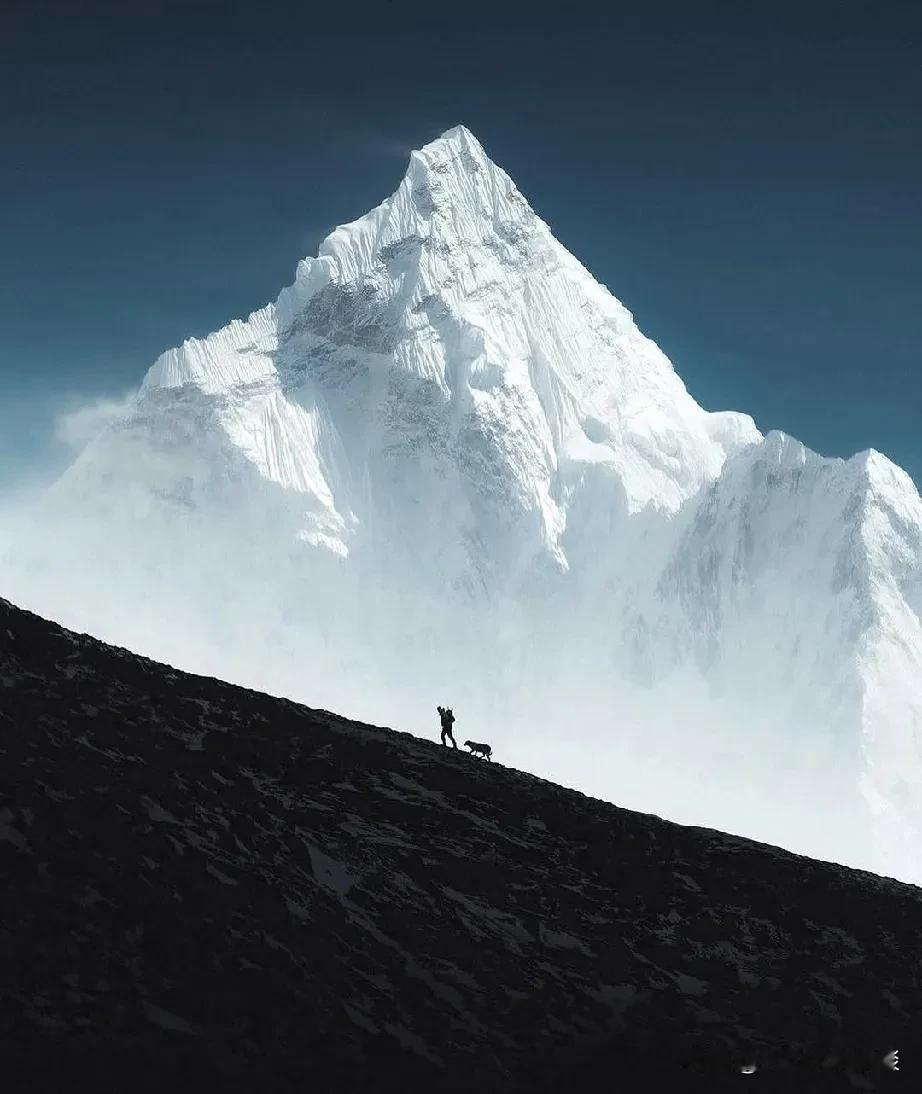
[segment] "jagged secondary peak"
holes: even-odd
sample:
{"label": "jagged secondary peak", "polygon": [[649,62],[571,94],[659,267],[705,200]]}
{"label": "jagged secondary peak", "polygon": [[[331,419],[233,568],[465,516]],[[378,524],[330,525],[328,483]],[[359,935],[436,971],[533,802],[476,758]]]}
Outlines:
{"label": "jagged secondary peak", "polygon": [[910,475],[881,452],[872,448],[856,454],[853,458],[863,469],[871,486],[882,493],[894,495],[906,500],[919,502],[919,491]]}
{"label": "jagged secondary peak", "polygon": [[[922,499],[912,477],[880,452],[870,449],[855,456],[848,462],[860,472],[863,492],[862,535],[875,582],[875,595],[901,612],[907,607],[914,617],[909,622],[919,641],[913,658],[922,668]],[[919,701],[920,717],[922,719],[922,701]]]}

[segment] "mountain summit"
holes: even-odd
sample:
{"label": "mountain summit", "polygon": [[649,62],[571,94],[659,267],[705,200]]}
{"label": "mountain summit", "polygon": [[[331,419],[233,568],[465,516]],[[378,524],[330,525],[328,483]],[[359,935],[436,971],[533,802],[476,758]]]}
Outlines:
{"label": "mountain summit", "polygon": [[449,698],[482,740],[500,740],[516,762],[625,804],[734,830],[819,856],[922,880],[922,504],[910,478],[878,453],[826,460],[780,432],[763,437],[747,415],[706,412],[694,402],[667,358],[636,326],[630,313],[563,247],[469,131],[460,125],[414,154],[395,193],[367,215],[332,232],[272,305],[162,355],[149,371],[127,416],[93,441],[47,495],[3,568],[7,593],[39,611],[161,659],[343,711],[423,729],[437,702]]}
{"label": "mountain summit", "polygon": [[[396,506],[402,528],[395,538],[444,542],[446,515],[464,539],[482,539],[484,525],[503,524],[514,542],[491,539],[490,558],[520,560],[523,547],[534,544],[565,569],[566,486],[586,467],[604,465],[618,478],[633,512],[649,504],[673,510],[718,472],[727,454],[759,436],[751,420],[741,415],[709,415],[695,404],[663,354],[640,334],[630,314],[556,241],[505,172],[492,163],[470,131],[460,125],[414,154],[397,192],[365,217],[336,229],[320,246],[318,257],[300,262],[295,283],[272,305],[202,341],[192,340],[159,358],[143,383],[142,394],[190,385],[203,393],[231,398],[219,426],[267,480],[310,497],[319,516],[304,529],[312,543],[345,554],[367,524],[367,483],[377,511]],[[457,560],[460,568],[479,577],[487,560],[477,548]],[[440,499],[407,528],[407,507],[433,500],[435,475]]]}

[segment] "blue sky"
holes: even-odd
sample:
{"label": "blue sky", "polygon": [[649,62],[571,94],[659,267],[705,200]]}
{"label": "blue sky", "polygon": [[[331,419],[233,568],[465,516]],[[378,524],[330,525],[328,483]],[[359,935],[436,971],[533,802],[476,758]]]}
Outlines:
{"label": "blue sky", "polygon": [[876,446],[922,482],[922,381],[918,332],[922,278],[922,17],[903,4],[682,4],[612,5],[601,15],[572,5],[553,22],[541,20],[533,6],[467,4],[450,14],[410,2],[318,15],[314,5],[203,3],[62,4],[6,2],[0,70],[0,494],[49,475],[67,459],[77,428],[61,431],[61,415],[126,393],[161,351],[190,335],[202,335],[274,298],[333,225],[360,216],[396,188],[410,151],[460,121],[470,127],[568,248],[633,311],[641,328],[664,348],[694,396],[707,408],[748,411],[762,429],[780,428],[831,456]]}

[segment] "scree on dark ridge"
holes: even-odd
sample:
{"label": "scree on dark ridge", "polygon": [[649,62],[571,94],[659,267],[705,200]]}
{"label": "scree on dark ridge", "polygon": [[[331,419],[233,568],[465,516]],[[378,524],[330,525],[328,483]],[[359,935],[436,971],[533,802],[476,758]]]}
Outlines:
{"label": "scree on dark ridge", "polygon": [[[833,1091],[918,1089],[922,892],[913,886],[798,856],[767,845],[618,808],[458,750],[170,668],[76,634],[0,600],[0,862],[4,876],[0,921],[0,1047],[4,1090],[34,1094],[64,1090],[337,1092],[679,1090]],[[881,1062],[894,1048],[900,1051],[899,1072]]]}

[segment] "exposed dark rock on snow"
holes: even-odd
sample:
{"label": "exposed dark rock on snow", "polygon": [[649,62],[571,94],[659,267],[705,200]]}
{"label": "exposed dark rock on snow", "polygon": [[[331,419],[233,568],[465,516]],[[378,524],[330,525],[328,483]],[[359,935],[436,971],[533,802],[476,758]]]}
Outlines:
{"label": "exposed dark rock on snow", "polygon": [[[922,890],[708,830],[684,827],[622,809],[436,744],[177,671],[73,633],[0,601],[0,1046],[3,1088],[12,1091],[107,1090],[374,1091],[658,1090],[669,1078],[680,1091],[919,1089]],[[894,1047],[901,1052],[901,1072],[887,1071],[879,1061]],[[738,1072],[751,1059],[760,1067],[753,1077]]]}

